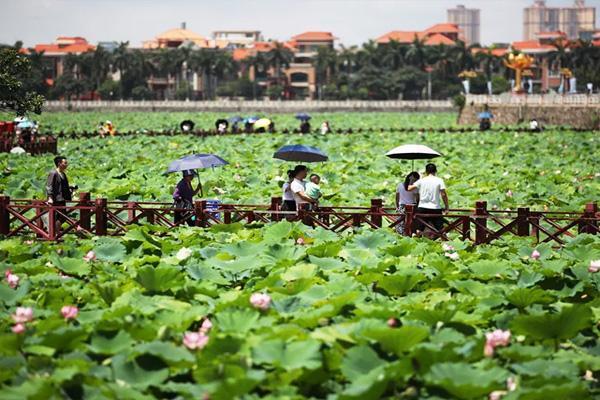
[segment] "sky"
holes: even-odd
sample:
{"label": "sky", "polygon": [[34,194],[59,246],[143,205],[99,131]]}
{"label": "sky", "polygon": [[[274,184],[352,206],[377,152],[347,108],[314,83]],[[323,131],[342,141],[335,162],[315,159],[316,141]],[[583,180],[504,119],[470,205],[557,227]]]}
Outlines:
{"label": "sky", "polygon": [[[423,30],[436,23],[446,22],[446,10],[460,4],[473,8],[481,8],[481,39],[484,44],[515,41],[522,38],[522,8],[532,4],[532,0],[194,0],[0,0],[0,43],[11,44],[20,39],[27,46],[53,42],[57,36],[82,36],[94,44],[100,41],[129,41],[132,46],[139,47],[143,40],[148,40],[169,29],[180,26],[181,22],[186,22],[187,28],[203,36],[209,37],[214,30],[260,30],[266,39],[286,40],[296,34],[311,30],[333,32],[342,45],[360,45],[370,39],[374,39],[392,30]],[[549,6],[573,5],[573,0],[547,0]],[[587,4],[600,8],[600,0],[587,0]]]}

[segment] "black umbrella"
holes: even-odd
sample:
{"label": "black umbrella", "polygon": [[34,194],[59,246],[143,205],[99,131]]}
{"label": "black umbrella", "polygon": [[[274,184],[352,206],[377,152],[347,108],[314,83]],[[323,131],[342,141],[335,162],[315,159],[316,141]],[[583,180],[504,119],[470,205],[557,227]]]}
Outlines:
{"label": "black umbrella", "polygon": [[282,160],[286,161],[305,162],[323,162],[328,160],[328,156],[323,152],[317,148],[309,146],[301,145],[288,145],[282,147],[276,151],[273,157]]}

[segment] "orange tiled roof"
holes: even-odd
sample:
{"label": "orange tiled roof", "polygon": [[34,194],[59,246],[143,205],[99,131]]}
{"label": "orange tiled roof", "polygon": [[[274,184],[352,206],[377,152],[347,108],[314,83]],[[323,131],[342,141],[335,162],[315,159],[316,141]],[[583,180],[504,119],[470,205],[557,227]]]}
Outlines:
{"label": "orange tiled roof", "polygon": [[245,59],[253,55],[252,49],[246,48],[235,48],[233,51],[232,56],[235,61],[240,61]]}
{"label": "orange tiled roof", "polygon": [[453,45],[456,43],[455,42],[444,35],[439,33],[435,33],[435,34],[428,36],[424,43],[427,45],[433,46],[438,45]]}
{"label": "orange tiled roof", "polygon": [[489,53],[497,57],[502,57],[508,53],[508,49],[506,48],[495,48],[489,49],[491,48],[473,48],[472,51],[473,54],[485,53]]}
{"label": "orange tiled roof", "polygon": [[82,53],[95,50],[96,47],[93,45],[85,43],[87,44],[74,44],[62,46],[57,44],[39,44],[34,47],[36,52],[40,52],[44,51],[48,55],[57,54]]}
{"label": "orange tiled roof", "polygon": [[521,41],[513,42],[511,46],[513,50],[516,50],[526,52],[546,52],[554,50],[554,46],[547,44],[542,44],[536,40],[528,40],[526,41]]}
{"label": "orange tiled roof", "polygon": [[422,32],[414,31],[392,31],[376,39],[376,43],[383,44],[388,43],[391,41],[395,41],[401,43],[412,43],[416,36],[419,40],[424,36]]}
{"label": "orange tiled roof", "polygon": [[331,32],[315,31],[309,31],[293,36],[292,39],[294,41],[333,41],[337,39]]}
{"label": "orange tiled roof", "polygon": [[461,31],[458,26],[459,25],[448,23],[439,23],[441,24],[436,24],[429,28],[424,31],[426,33],[434,34],[435,33],[460,33]]}

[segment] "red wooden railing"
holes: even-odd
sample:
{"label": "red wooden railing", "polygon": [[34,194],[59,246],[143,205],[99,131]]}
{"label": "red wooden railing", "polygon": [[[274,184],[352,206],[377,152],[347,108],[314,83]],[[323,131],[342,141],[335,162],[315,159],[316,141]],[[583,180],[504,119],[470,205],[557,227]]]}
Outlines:
{"label": "red wooden railing", "polygon": [[5,135],[0,135],[0,152],[10,152],[13,147],[18,146],[24,149],[27,153],[35,155],[45,153],[57,153],[57,140],[55,137],[49,136],[34,137],[33,142],[28,142],[16,143],[12,137]]}
{"label": "red wooden railing", "polygon": [[[596,203],[588,203],[583,211],[532,211],[528,208],[520,208],[515,211],[504,211],[488,210],[486,201],[477,202],[474,209],[453,209],[444,216],[445,223],[441,229],[437,230],[428,219],[431,215],[417,213],[415,207],[407,206],[404,214],[399,214],[393,209],[384,207],[381,199],[372,199],[370,207],[334,206],[321,207],[315,211],[301,210],[297,212],[281,211],[282,198],[274,197],[269,205],[249,205],[221,204],[212,209],[208,201],[196,201],[193,210],[175,209],[171,203],[157,202],[109,201],[103,198],[91,199],[89,193],[80,193],[79,199],[64,206],[52,206],[42,200],[13,200],[6,196],[0,196],[0,235],[7,236],[29,234],[43,240],[59,240],[67,234],[86,236],[120,235],[126,232],[129,226],[144,223],[168,227],[191,224],[198,227],[209,227],[216,224],[247,223],[265,223],[284,220],[301,220],[305,223],[338,232],[363,226],[375,229],[385,227],[394,228],[405,220],[404,235],[413,236],[417,224],[425,226],[424,235],[445,240],[456,237],[472,241],[476,244],[487,244],[505,235],[532,236],[539,242],[552,242],[559,245],[564,244],[566,238],[582,233],[598,234],[600,224],[600,214]],[[174,219],[176,211],[184,214],[177,223]]]}

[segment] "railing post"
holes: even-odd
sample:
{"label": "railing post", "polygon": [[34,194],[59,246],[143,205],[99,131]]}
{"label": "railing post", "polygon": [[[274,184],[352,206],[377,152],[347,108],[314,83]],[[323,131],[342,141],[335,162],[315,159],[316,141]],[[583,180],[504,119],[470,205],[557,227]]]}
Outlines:
{"label": "railing post", "polygon": [[477,201],[476,204],[474,217],[476,221],[475,228],[475,244],[481,244],[486,243],[487,237],[486,227],[487,227],[487,201]]}
{"label": "railing post", "polygon": [[[79,226],[84,229],[89,231],[91,228],[91,216],[92,212],[88,209],[80,209],[79,216],[80,214]],[[91,202],[90,193],[86,192],[79,192],[79,201],[78,205],[82,207],[89,207]]]}
{"label": "railing post", "polygon": [[[50,204],[48,207],[48,240],[55,240],[57,231],[56,233],[57,228],[56,223],[56,217],[55,208],[54,204]],[[59,224],[59,228],[60,230],[60,226]]]}
{"label": "railing post", "polygon": [[[43,207],[45,206],[50,207],[45,201],[39,200],[34,200],[33,203],[35,207],[35,211],[36,217],[35,224],[39,229],[44,230],[44,222],[42,218],[43,212]],[[36,237],[38,238],[42,238],[45,236],[39,233],[36,233]]]}
{"label": "railing post", "polygon": [[196,221],[195,223],[197,227],[203,227],[205,226],[206,218],[205,212],[207,204],[205,200],[199,200],[195,201],[194,206]]}
{"label": "railing post", "polygon": [[10,231],[10,216],[8,211],[8,207],[10,202],[10,196],[0,196],[0,234],[4,235],[8,235]]}
{"label": "railing post", "polygon": [[96,235],[103,236],[107,235],[107,199],[103,198],[95,198],[95,225]]}
{"label": "railing post", "polygon": [[223,210],[223,223],[226,224],[231,224],[231,209],[233,209],[233,206],[228,204],[224,204],[221,206]]}
{"label": "railing post", "polygon": [[415,213],[415,206],[411,204],[407,205],[405,205],[404,216],[405,220],[404,223],[404,235],[410,237],[411,237],[414,231],[413,229],[413,225]]}
{"label": "railing post", "polygon": [[470,220],[469,216],[460,217],[462,218],[462,240],[466,240],[470,239]]}
{"label": "railing post", "polygon": [[371,206],[370,210],[371,216],[371,222],[376,226],[381,229],[382,223],[382,214],[383,200],[381,199],[371,199]]}
{"label": "railing post", "polygon": [[362,220],[362,215],[358,213],[353,213],[352,216],[352,226],[355,227],[360,227]]}
{"label": "railing post", "polygon": [[136,202],[129,201],[128,203],[127,201],[127,207],[128,221],[127,219],[128,224],[131,224],[134,220],[136,216]]}
{"label": "railing post", "polygon": [[269,208],[270,211],[274,211],[271,215],[271,221],[279,221],[282,219],[281,214],[279,214],[280,209],[281,211],[282,197],[272,197],[271,200],[271,204]]}
{"label": "railing post", "polygon": [[598,221],[596,216],[598,215],[598,208],[597,203],[593,202],[591,203],[587,203],[584,209],[583,218],[588,219],[588,221],[579,222],[578,231],[580,233],[597,234],[599,230],[598,225]]}
{"label": "railing post", "polygon": [[539,242],[539,229],[537,226],[540,224],[541,214],[540,212],[530,212],[530,216],[529,220],[531,221],[531,230],[530,235],[534,237],[536,237],[536,241]]}
{"label": "railing post", "polygon": [[529,208],[518,208],[517,213],[517,236],[529,236],[530,232],[529,221]]}

